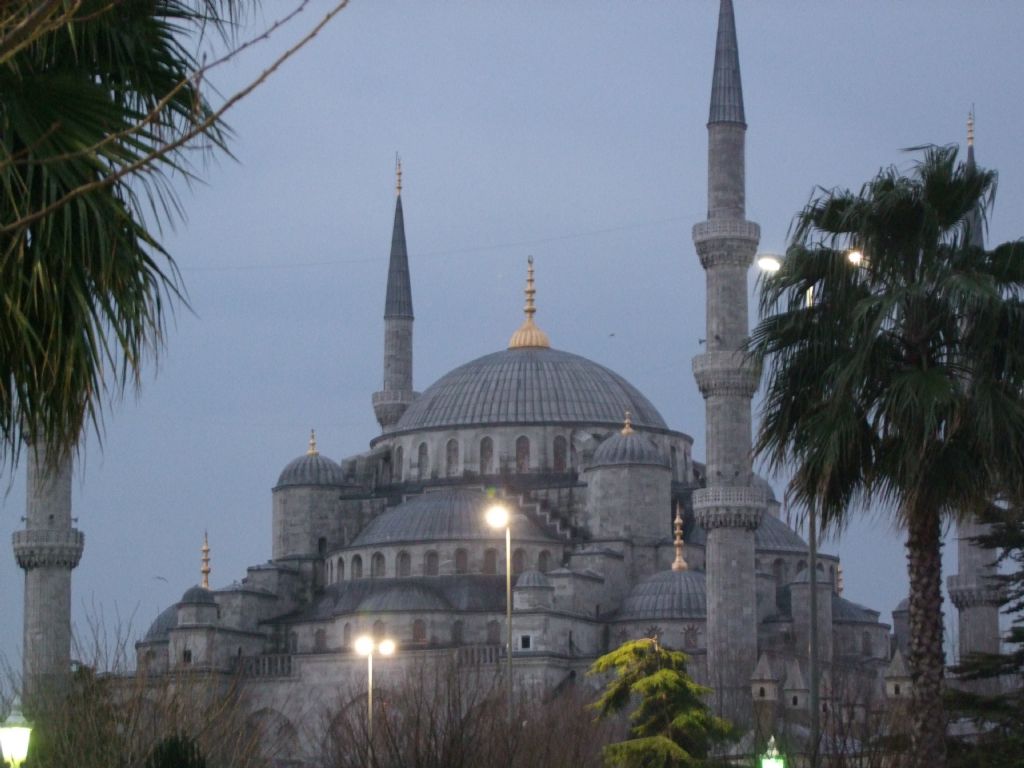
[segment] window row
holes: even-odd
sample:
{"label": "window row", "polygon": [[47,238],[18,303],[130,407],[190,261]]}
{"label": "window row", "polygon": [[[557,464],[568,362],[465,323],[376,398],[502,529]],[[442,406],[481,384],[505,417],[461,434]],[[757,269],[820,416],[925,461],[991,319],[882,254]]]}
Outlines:
{"label": "window row", "polygon": [[[465,637],[466,632],[463,620],[456,620],[448,625],[448,637],[442,639],[435,636],[428,637],[427,624],[424,619],[415,619],[408,629],[409,634],[405,637],[393,637],[400,646],[417,645],[447,642],[453,645],[460,645],[466,642]],[[495,619],[486,623],[486,644],[498,644],[502,642],[502,624]],[[350,650],[358,633],[351,622],[346,622],[343,627],[342,636],[342,650]],[[324,652],[328,650],[325,630],[319,627],[314,633],[313,652]],[[381,639],[389,636],[387,625],[380,619],[372,624],[372,634],[375,639]],[[298,633],[290,632],[288,639],[288,649],[290,653],[296,653],[300,651]]]}
{"label": "window row", "polygon": [[[417,448],[416,463],[410,469],[410,476],[405,478],[404,454],[402,446],[395,447],[393,457],[393,469],[395,481],[406,479],[426,480],[432,477],[428,444],[422,441]],[[461,475],[460,452],[460,442],[452,437],[445,443],[443,467],[438,465],[438,474],[445,477],[455,477]],[[495,475],[500,470],[495,461],[494,442],[491,437],[483,437],[479,444],[479,475]],[[553,441],[551,470],[557,472],[566,472],[570,467],[570,449],[567,439],[563,436],[556,436]],[[515,443],[515,472],[520,473],[528,473],[531,463],[531,443],[527,436],[519,436]]]}
{"label": "window row", "polygon": [[[348,563],[348,579],[375,578],[384,578],[388,576],[385,555],[381,552],[374,552],[370,558],[368,572],[364,567],[363,556],[358,554],[351,556]],[[430,550],[423,554],[417,575],[436,576],[440,574],[441,567],[440,554],[435,550]],[[340,582],[346,580],[346,559],[342,556],[327,560],[327,578],[330,583]],[[480,573],[487,575],[499,574],[499,550],[495,548],[484,549]],[[412,555],[403,549],[396,555],[393,576],[408,577],[413,575]],[[459,547],[454,553],[453,571],[456,575],[469,574],[469,550]],[[515,548],[512,553],[512,574],[517,575],[527,570],[527,554],[522,548]],[[543,550],[537,555],[536,570],[545,573],[552,569],[552,556],[548,550]]]}

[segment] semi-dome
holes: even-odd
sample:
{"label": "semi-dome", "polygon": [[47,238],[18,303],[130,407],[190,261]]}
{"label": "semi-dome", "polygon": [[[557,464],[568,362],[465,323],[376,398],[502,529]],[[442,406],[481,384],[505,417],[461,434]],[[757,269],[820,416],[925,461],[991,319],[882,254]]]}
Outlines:
{"label": "semi-dome", "polygon": [[631,418],[627,417],[626,426],[603,441],[594,453],[590,468],[615,466],[648,465],[668,467],[669,463],[661,449],[649,438],[634,431],[631,425]]}
{"label": "semi-dome", "polygon": [[431,610],[448,611],[453,607],[437,593],[423,585],[403,582],[391,583],[383,582],[382,586],[374,585],[376,588],[359,602],[357,611],[368,612],[411,611]]}
{"label": "semi-dome", "polygon": [[598,424],[619,425],[626,410],[631,411],[634,426],[648,429],[667,430],[666,422],[648,399],[626,380],[611,370],[578,355],[544,347],[515,347],[478,358],[449,372],[429,387],[408,407],[391,434],[429,429],[530,424]]}
{"label": "semi-dome", "polygon": [[859,623],[878,624],[879,612],[845,599],[832,592],[832,617],[834,622],[851,623]]}
{"label": "semi-dome", "polygon": [[305,485],[310,486],[340,486],[345,484],[342,468],[339,464],[319,453],[316,446],[315,432],[311,434],[309,447],[306,453],[287,464],[279,476],[276,488]]}
{"label": "semi-dome", "polygon": [[[372,520],[352,542],[349,548],[354,548],[411,542],[462,540],[498,540],[503,538],[503,532],[490,527],[485,520],[486,509],[496,501],[480,490],[466,489],[446,489],[442,491],[424,493],[384,512]],[[511,524],[512,539],[516,542],[533,541],[552,541],[547,535],[506,500],[500,502],[512,509]]]}
{"label": "semi-dome", "polygon": [[655,574],[636,585],[625,599],[617,617],[621,620],[675,619],[705,619],[707,614],[706,586],[704,573],[691,570],[670,570]]}
{"label": "semi-dome", "polygon": [[547,576],[539,571],[533,570],[529,570],[522,573],[515,582],[515,588],[520,589],[553,589],[553,586]]}

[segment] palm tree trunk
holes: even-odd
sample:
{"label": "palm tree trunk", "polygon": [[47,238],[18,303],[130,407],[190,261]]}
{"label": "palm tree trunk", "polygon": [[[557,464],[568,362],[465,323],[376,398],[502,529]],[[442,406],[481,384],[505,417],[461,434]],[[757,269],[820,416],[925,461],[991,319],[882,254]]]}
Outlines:
{"label": "palm tree trunk", "polygon": [[907,552],[910,587],[910,627],[909,662],[914,690],[914,704],[912,716],[912,761],[918,768],[944,768],[946,764],[946,720],[942,699],[945,662],[943,643],[943,620],[942,609],[940,520],[936,509],[906,509],[908,524]]}

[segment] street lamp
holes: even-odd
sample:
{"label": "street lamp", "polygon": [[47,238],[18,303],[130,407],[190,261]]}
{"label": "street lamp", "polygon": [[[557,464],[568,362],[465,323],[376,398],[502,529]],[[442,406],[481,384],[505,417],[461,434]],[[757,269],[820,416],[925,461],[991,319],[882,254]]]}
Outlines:
{"label": "street lamp", "polygon": [[505,528],[506,578],[506,612],[507,634],[507,670],[508,722],[510,729],[513,721],[513,679],[512,660],[513,646],[512,619],[512,564],[510,524],[511,518],[508,508],[501,504],[495,503],[486,510],[485,515],[488,525],[495,529]]}
{"label": "street lamp", "polygon": [[31,731],[31,727],[24,717],[17,702],[15,702],[7,718],[0,727],[0,749],[2,749],[3,757],[14,768],[18,768],[24,761],[27,755]]}
{"label": "street lamp", "polygon": [[765,753],[761,756],[759,762],[760,768],[784,768],[785,764],[784,759],[776,747],[774,736],[770,736]]}
{"label": "street lamp", "polygon": [[367,657],[368,686],[367,695],[368,708],[367,717],[368,739],[372,749],[373,725],[373,656],[375,651],[383,656],[389,656],[395,653],[396,645],[392,639],[383,639],[378,642],[370,635],[362,635],[355,639],[354,648],[358,654]]}

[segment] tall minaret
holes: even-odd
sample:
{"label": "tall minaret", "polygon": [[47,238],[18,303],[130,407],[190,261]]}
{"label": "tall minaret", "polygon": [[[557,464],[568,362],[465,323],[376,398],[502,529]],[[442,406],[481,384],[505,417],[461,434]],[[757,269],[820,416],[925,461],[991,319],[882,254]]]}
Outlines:
{"label": "tall minaret", "polygon": [[767,501],[764,490],[751,485],[751,399],[758,385],[757,373],[745,359],[742,351],[748,334],[748,275],[760,237],[759,226],[745,219],[745,120],[734,15],[731,0],[721,0],[708,128],[708,219],[693,226],[693,241],[706,274],[707,310],[706,353],[694,357],[693,368],[697,384],[706,402],[706,487],[693,493],[695,517],[706,531],[707,625],[707,678],[717,711],[739,723],[749,724],[752,716],[749,683],[758,658],[754,544],[754,535]]}
{"label": "tall minaret", "polygon": [[375,415],[384,432],[389,431],[398,421],[415,396],[412,386],[413,328],[414,318],[401,196],[402,184],[402,171],[400,159],[396,159],[396,203],[386,293],[384,320],[385,326],[383,388],[372,396]]}
{"label": "tall minaret", "polygon": [[84,546],[84,535],[72,527],[71,508],[72,459],[68,457],[56,468],[48,466],[45,450],[27,449],[27,495],[25,529],[13,533],[14,553],[19,566],[25,570],[23,633],[23,689],[28,696],[49,684],[57,684],[70,670],[71,636],[71,571],[78,565]]}
{"label": "tall minaret", "polygon": [[[961,660],[971,653],[998,653],[1000,649],[999,608],[1002,594],[991,578],[996,575],[995,556],[993,550],[983,548],[974,543],[975,538],[990,532],[990,526],[971,519],[958,524],[958,573],[948,578],[948,587],[951,600],[958,610],[958,650]],[[983,220],[978,210],[968,220],[970,246],[984,248]],[[967,166],[975,168],[974,147],[974,111],[968,116],[967,131]],[[980,693],[989,693],[998,690],[998,679],[969,682],[968,687]]]}

